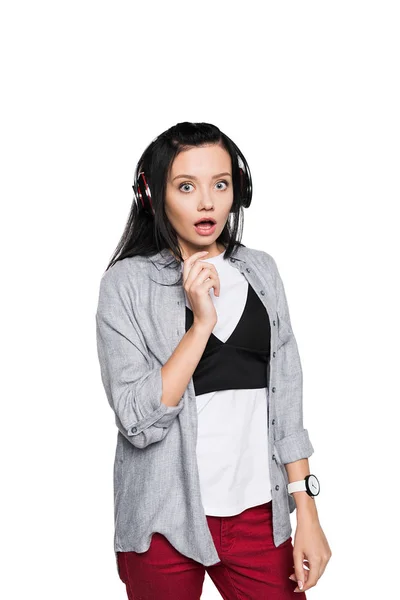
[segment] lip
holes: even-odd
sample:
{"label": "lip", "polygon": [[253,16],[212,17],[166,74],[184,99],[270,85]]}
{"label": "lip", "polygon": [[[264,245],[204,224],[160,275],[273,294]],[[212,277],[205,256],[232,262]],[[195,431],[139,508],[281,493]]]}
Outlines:
{"label": "lip", "polygon": [[194,225],[196,232],[200,235],[204,236],[208,236],[214,233],[217,224],[215,222],[211,227],[205,228],[206,227],[201,227],[202,223],[200,221],[198,224]]}
{"label": "lip", "polygon": [[204,221],[212,221],[215,225],[216,223],[216,222],[214,218],[210,217],[203,217],[203,218],[199,220],[199,221],[195,223],[195,227],[196,226],[200,224]]}

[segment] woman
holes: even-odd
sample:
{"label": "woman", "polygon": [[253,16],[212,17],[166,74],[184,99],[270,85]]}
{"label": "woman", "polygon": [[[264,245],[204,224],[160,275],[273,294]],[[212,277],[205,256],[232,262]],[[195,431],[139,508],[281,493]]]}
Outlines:
{"label": "woman", "polygon": [[[243,209],[250,205],[252,192],[251,177],[247,162],[237,146],[213,124],[183,122],[172,127],[150,143],[137,164],[134,187],[135,198],[124,234],[101,280],[96,318],[98,352],[103,383],[118,429],[114,471],[115,523],[114,547],[118,571],[130,599],[156,599],[193,600],[200,598],[206,570],[224,599],[290,599],[294,591],[305,599],[305,591],[316,584],[332,553],[319,523],[315,503],[319,480],[309,472],[308,457],[314,452],[307,431],[303,428],[301,363],[291,325],[284,287],[273,257],[264,251],[247,248],[238,240]],[[297,534],[292,546],[290,514],[297,508]]]}

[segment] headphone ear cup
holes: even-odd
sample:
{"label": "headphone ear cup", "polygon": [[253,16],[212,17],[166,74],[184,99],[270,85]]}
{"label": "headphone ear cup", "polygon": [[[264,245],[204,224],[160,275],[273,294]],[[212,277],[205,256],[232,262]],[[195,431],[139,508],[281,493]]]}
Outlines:
{"label": "headphone ear cup", "polygon": [[145,175],[143,171],[141,171],[138,176],[137,180],[137,184],[138,198],[140,204],[139,208],[152,215],[156,214],[152,205],[150,188],[147,182]]}
{"label": "headphone ear cup", "polygon": [[252,190],[251,184],[248,176],[244,170],[239,166],[240,180],[240,186],[242,202],[242,206],[245,208],[249,207],[251,202]]}
{"label": "headphone ear cup", "polygon": [[244,198],[245,192],[245,175],[243,170],[240,166],[239,168],[240,178],[240,187],[241,197]]}
{"label": "headphone ear cup", "polygon": [[145,210],[144,192],[145,191],[141,189],[141,175],[139,175],[137,179],[133,188],[136,194],[137,201],[139,210]]}

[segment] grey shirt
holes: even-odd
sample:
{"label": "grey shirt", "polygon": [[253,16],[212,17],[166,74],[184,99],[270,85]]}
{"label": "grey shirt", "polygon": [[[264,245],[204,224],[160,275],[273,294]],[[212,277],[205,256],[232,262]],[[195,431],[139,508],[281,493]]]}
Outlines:
{"label": "grey shirt", "polygon": [[[197,411],[195,392],[192,377],[177,406],[170,407],[162,403],[162,381],[161,370],[185,334],[185,301],[180,264],[165,248],[152,257],[137,256],[120,260],[103,274],[100,283],[96,320],[97,347],[102,382],[118,428],[114,467],[114,552],[123,551],[145,552],[150,546],[152,533],[159,532],[181,553],[207,566],[218,563],[220,559],[211,535],[202,503],[196,453]],[[292,532],[290,514],[296,507],[294,499],[287,491],[288,478],[284,464],[310,457],[314,451],[307,431],[303,426],[302,393],[302,370],[297,344],[292,329],[284,287],[274,259],[266,252],[240,245],[229,260],[244,276],[256,292],[268,312],[271,325],[271,356],[268,367],[268,437],[270,478],[272,486],[273,535],[275,547],[287,540]]]}

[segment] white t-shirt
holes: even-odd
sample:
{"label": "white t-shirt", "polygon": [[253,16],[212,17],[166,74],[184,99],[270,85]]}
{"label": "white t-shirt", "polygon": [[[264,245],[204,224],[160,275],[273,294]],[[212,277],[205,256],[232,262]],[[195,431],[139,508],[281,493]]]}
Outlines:
{"label": "white t-shirt", "polygon": [[[265,503],[272,499],[268,454],[268,387],[253,389],[231,389],[214,391],[196,396],[198,420],[197,456],[200,479],[202,500],[206,515],[223,516],[235,515],[250,507]],[[202,259],[215,265],[220,279],[220,296],[215,296],[212,288],[210,292],[218,317],[218,321],[212,332],[220,341],[225,342],[236,328],[245,308],[249,285],[244,275],[223,258],[224,252],[214,257]],[[186,293],[186,305],[191,309]]]}

